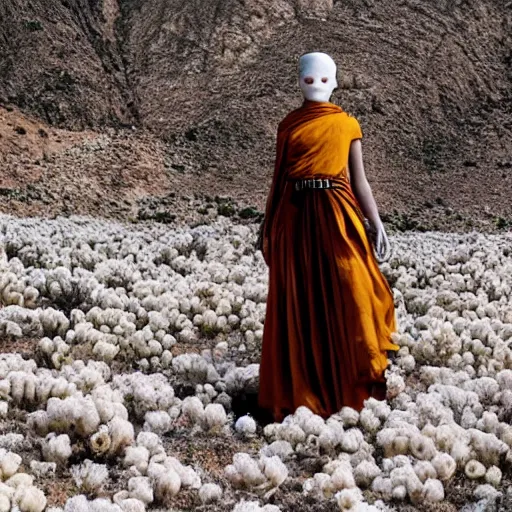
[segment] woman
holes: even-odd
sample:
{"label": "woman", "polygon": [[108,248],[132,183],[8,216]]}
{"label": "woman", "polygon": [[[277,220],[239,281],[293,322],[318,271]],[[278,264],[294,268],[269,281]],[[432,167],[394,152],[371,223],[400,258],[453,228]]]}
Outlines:
{"label": "woman", "polygon": [[383,388],[388,351],[395,351],[399,348],[389,340],[396,327],[392,292],[380,270],[364,226],[364,215],[370,221],[375,232],[375,248],[380,258],[389,252],[389,243],[364,171],[361,148],[362,133],[358,121],[328,101],[336,84],[336,66],[328,54],[312,53],[302,56],[299,63],[300,86],[305,99],[302,106],[289,114],[279,125],[275,169],[261,234],[261,248],[269,270],[269,286],[260,371],[259,407],[269,411],[277,422],[303,404],[325,418],[348,406],[361,410],[364,400]]}

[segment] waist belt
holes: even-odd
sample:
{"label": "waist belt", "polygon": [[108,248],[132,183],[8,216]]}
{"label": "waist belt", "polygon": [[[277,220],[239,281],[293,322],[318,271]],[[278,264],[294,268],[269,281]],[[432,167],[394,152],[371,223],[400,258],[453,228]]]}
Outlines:
{"label": "waist belt", "polygon": [[336,181],[339,181],[339,178],[336,180],[325,178],[319,178],[315,179],[306,179],[298,180],[294,181],[294,186],[295,190],[314,189],[328,189],[336,187]]}

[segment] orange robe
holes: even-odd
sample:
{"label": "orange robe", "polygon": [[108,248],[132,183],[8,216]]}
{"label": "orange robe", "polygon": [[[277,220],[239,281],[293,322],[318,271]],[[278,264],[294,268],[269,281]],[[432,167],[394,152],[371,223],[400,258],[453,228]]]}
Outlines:
{"label": "orange robe", "polygon": [[[271,189],[268,197],[262,234],[269,268],[269,285],[260,369],[259,406],[270,411],[277,422],[303,404],[321,416],[328,417],[347,405],[359,410],[377,384],[384,385],[384,372],[387,366],[387,351],[400,348],[389,340],[396,327],[392,291],[380,270],[363,224],[364,219],[347,178],[348,159],[351,142],[363,136],[357,120],[332,103],[311,102],[306,100],[302,107],[290,113],[279,125],[275,169]],[[319,177],[336,179],[336,189],[294,191],[293,180]]]}

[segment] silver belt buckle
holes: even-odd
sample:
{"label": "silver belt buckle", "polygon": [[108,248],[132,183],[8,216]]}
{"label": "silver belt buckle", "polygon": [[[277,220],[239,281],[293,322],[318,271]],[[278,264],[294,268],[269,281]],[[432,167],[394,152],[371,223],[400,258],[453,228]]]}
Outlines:
{"label": "silver belt buckle", "polygon": [[314,178],[312,179],[307,179],[297,180],[295,183],[295,189],[299,191],[305,189],[305,188],[310,189],[327,189],[331,187],[331,180],[327,178]]}

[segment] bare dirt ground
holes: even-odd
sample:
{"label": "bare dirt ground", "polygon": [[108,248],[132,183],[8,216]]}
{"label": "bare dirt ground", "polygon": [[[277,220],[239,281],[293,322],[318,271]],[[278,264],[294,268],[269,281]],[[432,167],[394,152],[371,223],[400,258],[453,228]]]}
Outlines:
{"label": "bare dirt ground", "polygon": [[[172,225],[205,223],[220,214],[237,218],[242,222],[259,220],[263,212],[270,179],[251,176],[251,172],[234,174],[218,173],[214,175],[174,170],[168,166],[168,150],[164,142],[147,131],[110,129],[102,132],[86,131],[75,132],[51,127],[26,115],[0,107],[0,211],[19,216],[49,216],[77,214],[106,217],[128,222],[157,221]],[[383,219],[391,230],[429,229],[465,231],[475,229],[490,231],[510,229],[512,220],[511,202],[505,199],[512,191],[510,167],[502,170],[502,188],[498,192],[486,185],[487,177],[476,175],[470,187],[478,189],[478,200],[459,189],[425,190],[422,195],[431,199],[414,198],[405,204],[394,198],[388,188],[372,183]],[[452,199],[445,196],[458,192]]]}

